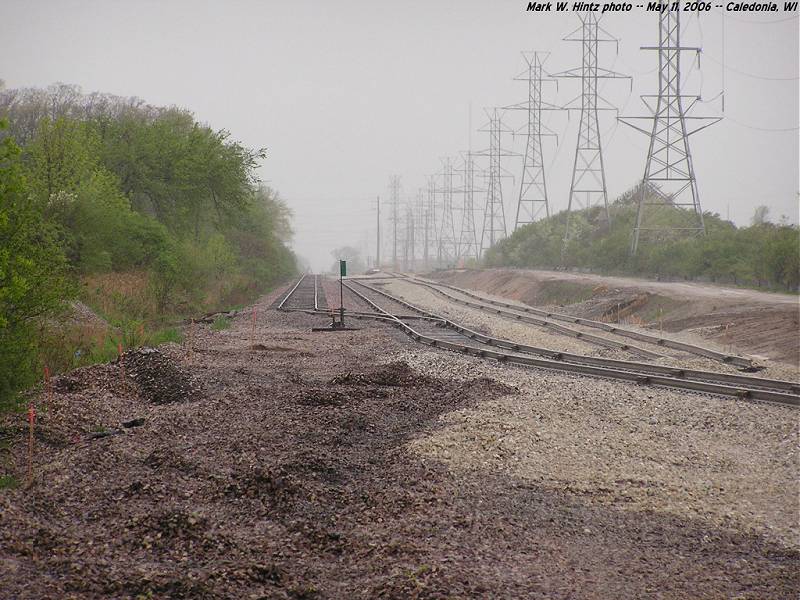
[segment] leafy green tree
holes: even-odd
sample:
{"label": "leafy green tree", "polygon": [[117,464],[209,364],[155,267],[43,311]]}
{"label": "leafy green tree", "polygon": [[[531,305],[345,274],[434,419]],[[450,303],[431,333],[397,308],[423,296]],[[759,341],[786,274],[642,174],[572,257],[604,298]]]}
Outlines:
{"label": "leafy green tree", "polygon": [[[599,208],[574,212],[572,216],[573,235],[565,246],[562,242],[565,223],[564,212],[521,228],[487,252],[483,262],[491,266],[544,267],[578,267],[613,273],[627,273],[658,277],[702,278],[715,281],[797,291],[800,276],[800,238],[797,227],[785,223],[775,225],[767,221],[768,210],[765,206],[756,209],[752,227],[738,228],[711,212],[704,215],[708,235],[688,237],[675,232],[666,231],[652,236],[640,246],[636,256],[629,256],[630,238],[636,211],[634,199],[638,197],[638,188],[633,188],[609,206],[613,222],[609,228],[599,218]],[[650,225],[680,227],[689,221],[689,215],[675,210],[652,211]]]}
{"label": "leafy green tree", "polygon": [[348,246],[343,246],[332,251],[331,254],[336,260],[333,264],[331,270],[335,273],[339,274],[339,260],[347,260],[347,270],[348,274],[353,274],[360,273],[365,271],[365,265],[361,256],[361,252],[356,248]]}
{"label": "leafy green tree", "polygon": [[[43,219],[35,202],[27,191],[20,164],[20,151],[11,138],[5,138],[0,144],[0,406],[9,406],[18,391],[31,384],[37,378],[37,322],[60,311],[75,291],[67,278],[67,265],[52,229]],[[0,123],[0,130],[6,126]]]}

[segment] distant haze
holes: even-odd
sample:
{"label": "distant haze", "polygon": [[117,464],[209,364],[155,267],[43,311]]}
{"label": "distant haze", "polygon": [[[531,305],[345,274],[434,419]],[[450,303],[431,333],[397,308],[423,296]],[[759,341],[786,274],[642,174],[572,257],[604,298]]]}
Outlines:
{"label": "distant haze", "polygon": [[[306,1],[32,1],[5,0],[0,7],[0,54],[4,57],[1,75],[8,87],[44,86],[59,81],[78,84],[85,90],[139,96],[151,104],[184,106],[215,128],[224,128],[248,146],[269,148],[260,175],[285,198],[295,212],[295,249],[318,269],[330,267],[333,247],[355,244],[374,254],[374,197],[387,198],[390,174],[402,176],[402,198],[411,197],[441,165],[440,158],[466,149],[469,142],[469,108],[472,104],[472,149],[487,147],[487,134],[475,132],[484,122],[483,107],[509,105],[526,99],[526,84],[511,79],[523,69],[521,50],[549,50],[548,70],[559,71],[581,65],[581,44],[560,40],[580,24],[574,13],[526,13],[527,2],[506,0]],[[726,13],[716,9],[699,17],[682,15],[683,45],[703,45],[699,71],[693,54],[684,52],[685,90],[712,101],[697,105],[696,115],[722,115],[720,92],[725,91],[724,121],[692,137],[692,148],[703,208],[745,225],[759,204],[770,206],[770,218],[798,222],[798,71],[798,13]],[[600,25],[620,39],[618,55],[614,44],[601,44],[600,65],[633,76],[633,90],[627,80],[601,83],[602,94],[626,115],[647,114],[637,95],[656,91],[655,53],[639,51],[640,46],[657,44],[657,14],[639,11],[604,16]],[[634,185],[642,177],[647,138],[615,122],[614,113],[601,115],[610,199]],[[552,210],[566,208],[579,115],[562,113],[545,117],[560,140],[544,142]],[[548,100],[566,102],[579,93],[579,80],[545,88]],[[509,224],[512,228],[516,188],[509,180],[504,187]],[[522,126],[524,113],[507,114],[509,126]],[[520,159],[509,159],[505,167],[518,173]],[[521,151],[523,140],[519,135],[506,143]]]}

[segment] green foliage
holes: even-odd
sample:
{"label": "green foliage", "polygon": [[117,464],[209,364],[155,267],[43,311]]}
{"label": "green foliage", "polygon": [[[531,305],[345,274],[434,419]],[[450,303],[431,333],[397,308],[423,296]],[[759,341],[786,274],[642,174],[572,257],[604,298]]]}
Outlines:
{"label": "green foliage", "polygon": [[[608,227],[600,217],[598,207],[573,213],[573,235],[567,245],[563,245],[565,214],[561,213],[521,228],[487,252],[485,263],[491,266],[506,266],[552,268],[575,267],[606,272],[670,278],[701,279],[738,285],[795,291],[800,284],[800,238],[797,226],[770,223],[765,220],[768,212],[764,206],[756,209],[752,226],[739,228],[711,213],[704,214],[707,236],[689,236],[666,232],[642,241],[635,256],[630,255],[631,233],[636,216],[635,189],[610,205],[612,226]],[[656,212],[649,225],[686,225],[688,212],[675,209]]]}
{"label": "green foliage", "polygon": [[[254,172],[265,151],[247,148],[230,139],[230,133],[201,125],[188,110],[150,107],[137,100],[98,94],[83,96],[75,86],[58,85],[44,90],[0,90],[0,113],[12,117],[11,132],[25,142],[21,153],[6,131],[0,133],[0,403],[7,402],[16,391],[34,382],[43,360],[54,372],[115,354],[118,341],[127,346],[176,338],[175,332],[159,334],[166,320],[245,303],[296,272],[295,257],[289,248],[291,212],[273,190],[259,185]],[[94,283],[83,289],[80,298],[109,320],[112,329],[105,340],[96,331],[86,334],[73,332],[53,318],[76,294],[79,281]]]}
{"label": "green foliage", "polygon": [[7,489],[15,489],[18,485],[18,480],[14,476],[8,475],[0,475],[0,490]]}
{"label": "green foliage", "polygon": [[367,269],[361,256],[361,252],[356,248],[348,246],[344,246],[331,251],[331,255],[336,259],[331,267],[331,271],[338,276],[339,272],[339,260],[347,260],[347,274],[352,275],[362,273]]}
{"label": "green foliage", "polygon": [[33,383],[38,372],[35,320],[55,315],[63,308],[64,300],[74,294],[74,287],[66,280],[67,264],[53,231],[44,221],[40,211],[27,193],[20,166],[19,150],[10,138],[6,138],[0,144],[0,408],[12,403],[18,390]]}
{"label": "green foliage", "polygon": [[226,317],[222,316],[218,316],[212,323],[211,328],[215,331],[219,331],[231,328],[232,322]]}

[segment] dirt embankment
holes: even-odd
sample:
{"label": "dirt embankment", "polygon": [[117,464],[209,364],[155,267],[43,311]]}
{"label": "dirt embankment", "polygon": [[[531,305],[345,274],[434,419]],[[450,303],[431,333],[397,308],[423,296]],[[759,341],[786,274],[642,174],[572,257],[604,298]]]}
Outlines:
{"label": "dirt embankment", "polygon": [[481,291],[515,300],[534,306],[549,306],[574,315],[593,319],[627,323],[655,329],[662,327],[668,332],[682,332],[736,352],[787,363],[797,367],[800,362],[800,314],[797,296],[691,283],[656,282],[629,278],[533,270],[488,269],[484,270],[462,270],[433,273],[431,277],[455,286]]}

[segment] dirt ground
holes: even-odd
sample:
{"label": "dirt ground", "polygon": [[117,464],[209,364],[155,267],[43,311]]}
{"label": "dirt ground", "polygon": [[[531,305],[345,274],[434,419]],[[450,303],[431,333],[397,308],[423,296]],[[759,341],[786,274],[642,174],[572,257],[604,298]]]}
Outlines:
{"label": "dirt ground", "polygon": [[[254,338],[249,313],[235,318],[232,328],[218,332],[199,326],[184,346],[166,345],[155,351],[130,351],[121,363],[84,368],[56,380],[49,407],[39,400],[33,482],[26,483],[27,432],[24,415],[7,415],[0,428],[11,449],[1,462],[22,482],[14,489],[0,490],[0,597],[17,599],[174,598],[344,598],[795,598],[800,588],[800,552],[777,538],[684,515],[592,502],[585,490],[516,475],[515,469],[498,467],[499,450],[471,449],[470,469],[458,469],[419,447],[446,430],[449,418],[497,401],[522,397],[518,388],[505,382],[500,366],[490,375],[465,371],[449,376],[453,354],[422,349],[391,328],[359,322],[360,332],[311,333],[309,327],[326,324],[326,318],[267,310],[277,294],[261,300]],[[440,361],[435,373],[409,363],[422,359]],[[531,384],[553,391],[557,386],[530,377]],[[475,431],[461,428],[462,438],[475,439]]]}
{"label": "dirt ground", "polygon": [[655,329],[661,326],[668,332],[679,332],[712,342],[716,346],[761,359],[768,358],[798,367],[800,363],[800,300],[797,295],[763,292],[696,283],[651,281],[638,279],[552,271],[502,269],[437,272],[432,277],[459,287],[487,292],[532,305],[555,306],[571,314],[596,319],[628,321]]}

